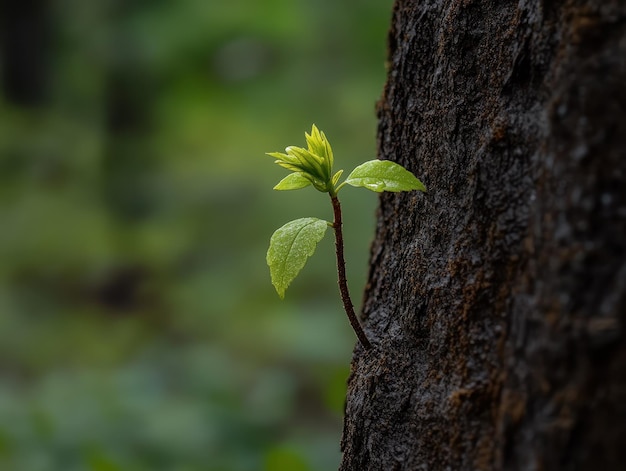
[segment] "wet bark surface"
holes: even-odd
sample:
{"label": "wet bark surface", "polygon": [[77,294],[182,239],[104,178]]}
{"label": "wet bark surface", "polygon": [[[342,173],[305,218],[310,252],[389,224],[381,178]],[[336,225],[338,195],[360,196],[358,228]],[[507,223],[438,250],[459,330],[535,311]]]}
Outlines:
{"label": "wet bark surface", "polygon": [[340,470],[622,470],[626,464],[626,36],[626,4],[622,1],[500,1],[396,0],[390,29],[388,81],[379,104],[379,157],[403,164],[425,182],[430,191],[382,195],[362,316],[374,349],[368,352],[356,345],[349,385]]}

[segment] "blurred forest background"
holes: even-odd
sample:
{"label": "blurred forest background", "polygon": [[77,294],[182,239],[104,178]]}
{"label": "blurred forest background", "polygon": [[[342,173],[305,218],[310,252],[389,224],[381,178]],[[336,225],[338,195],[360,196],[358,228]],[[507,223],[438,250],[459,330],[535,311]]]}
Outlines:
{"label": "blurred forest background", "polygon": [[[284,194],[271,189],[286,173],[263,153],[283,150],[286,145],[301,145],[313,122],[326,132],[334,148],[338,168],[348,169],[375,156],[375,105],[383,86],[386,35],[392,0],[231,0],[224,2],[201,0],[32,0],[3,2],[0,18],[1,99],[0,105],[0,469],[10,471],[234,471],[255,470],[300,471],[337,469],[346,379],[355,339],[339,302],[331,237],[327,237],[281,303],[271,285],[264,257],[272,231],[292,218],[311,216],[333,218],[328,198],[312,189]],[[373,232],[376,196],[367,191],[345,190],[344,196],[348,273],[355,302],[360,302]]]}

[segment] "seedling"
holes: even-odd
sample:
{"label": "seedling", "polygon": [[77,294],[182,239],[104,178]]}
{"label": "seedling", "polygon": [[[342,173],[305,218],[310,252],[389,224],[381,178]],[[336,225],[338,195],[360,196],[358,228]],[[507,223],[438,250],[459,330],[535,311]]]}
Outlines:
{"label": "seedling", "polygon": [[313,254],[318,243],[322,240],[328,227],[332,227],[335,234],[335,241],[339,288],[344,308],[353,329],[362,345],[367,349],[371,349],[371,344],[359,323],[350,296],[346,277],[343,240],[341,207],[337,194],[346,185],[365,188],[375,192],[395,192],[416,190],[426,191],[425,186],[414,175],[399,164],[389,161],[374,160],[366,162],[356,167],[343,182],[339,183],[343,170],[333,173],[334,159],[332,149],[324,133],[313,124],[311,134],[305,133],[307,149],[291,146],[287,147],[284,153],[274,152],[266,154],[278,159],[274,162],[292,172],[280,181],[273,189],[278,190],[295,190],[311,186],[323,193],[328,193],[333,207],[334,221],[330,222],[312,217],[293,220],[275,231],[271,238],[267,256],[267,263],[270,269],[271,280],[279,296],[283,299],[287,288],[304,266],[308,258]]}

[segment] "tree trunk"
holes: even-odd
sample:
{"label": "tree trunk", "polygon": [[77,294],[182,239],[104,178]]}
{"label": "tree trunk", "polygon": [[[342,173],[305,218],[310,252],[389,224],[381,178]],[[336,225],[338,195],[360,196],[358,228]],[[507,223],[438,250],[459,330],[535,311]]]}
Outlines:
{"label": "tree trunk", "polygon": [[379,157],[403,164],[424,181],[430,191],[382,195],[363,310],[364,324],[375,347],[370,353],[356,346],[349,383],[340,470],[626,470],[626,49],[626,3],[622,0],[526,0],[503,2],[496,0],[396,0],[390,33],[388,80],[379,107]]}

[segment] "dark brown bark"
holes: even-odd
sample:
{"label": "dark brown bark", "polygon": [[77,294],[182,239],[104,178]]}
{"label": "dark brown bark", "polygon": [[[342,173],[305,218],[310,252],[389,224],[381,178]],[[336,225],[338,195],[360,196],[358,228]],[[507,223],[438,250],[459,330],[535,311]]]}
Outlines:
{"label": "dark brown bark", "polygon": [[379,157],[403,164],[426,183],[429,193],[382,194],[363,314],[374,350],[356,349],[350,378],[343,440],[342,471],[389,470],[622,470],[626,465],[626,68],[626,3],[615,0],[548,1],[396,0],[390,33],[388,80],[379,107]]}

